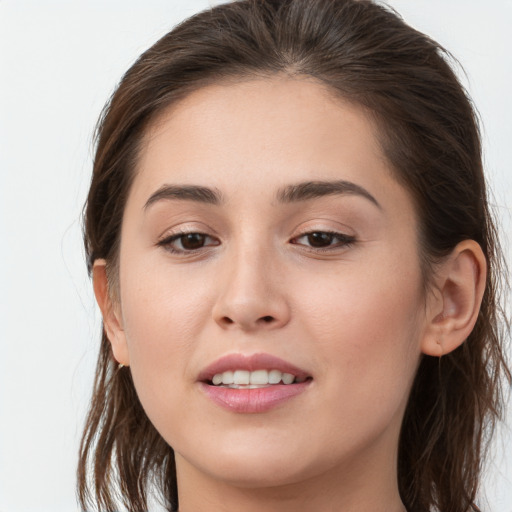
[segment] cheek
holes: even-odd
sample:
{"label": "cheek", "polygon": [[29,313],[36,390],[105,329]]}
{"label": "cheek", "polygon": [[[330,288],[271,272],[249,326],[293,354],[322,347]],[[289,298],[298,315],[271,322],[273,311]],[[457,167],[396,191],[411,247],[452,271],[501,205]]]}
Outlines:
{"label": "cheek", "polygon": [[175,273],[169,273],[168,269],[150,265],[137,266],[132,263],[129,272],[123,277],[121,295],[123,325],[130,358],[130,366],[136,389],[142,404],[153,423],[157,425],[165,423],[159,415],[164,415],[171,409],[186,409],[186,404],[182,403],[183,392],[190,383],[190,362],[197,347],[197,342],[206,320],[204,298],[205,288],[196,283],[192,283]]}
{"label": "cheek", "polygon": [[308,298],[302,309],[308,312],[304,322],[315,344],[315,353],[321,366],[328,367],[337,366],[325,378],[333,394],[338,386],[338,393],[352,397],[355,406],[361,405],[361,414],[372,402],[377,407],[383,407],[387,404],[392,408],[397,406],[408,392],[408,387],[412,381],[420,355],[419,344],[422,332],[422,318],[419,313],[423,305],[421,281],[418,268],[411,262],[390,259],[387,265],[382,261],[377,265],[369,265],[359,268],[352,268],[344,274],[316,286],[310,286],[308,295],[303,291],[297,293]]}
{"label": "cheek", "polygon": [[183,350],[189,345],[189,341],[201,327],[205,320],[201,312],[206,290],[204,276],[199,272],[187,272],[171,268],[163,258],[156,258],[152,261],[142,257],[137,261],[136,257],[125,266],[130,270],[123,275],[123,267],[121,267],[121,300],[124,325],[130,350],[135,355],[142,357],[158,356],[161,352],[152,349],[162,349],[165,353]]}

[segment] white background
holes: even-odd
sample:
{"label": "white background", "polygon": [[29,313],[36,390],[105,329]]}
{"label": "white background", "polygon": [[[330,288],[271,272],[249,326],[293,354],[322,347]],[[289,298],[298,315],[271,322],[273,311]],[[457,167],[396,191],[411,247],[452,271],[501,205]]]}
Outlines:
{"label": "white background", "polygon": [[[138,55],[182,19],[209,5],[208,0],[112,0],[108,1],[0,0],[0,512],[69,512],[77,509],[74,492],[76,455],[85,409],[90,392],[100,330],[100,321],[85,268],[80,231],[80,214],[90,180],[93,127],[102,107],[121,76]],[[495,201],[507,236],[511,240],[512,170],[512,56],[512,0],[389,0],[408,22],[438,40],[462,62],[468,75],[464,79],[483,118],[486,166],[496,197]],[[509,413],[508,426],[500,431],[485,483],[489,504],[483,508],[493,512],[512,512],[512,417]]]}

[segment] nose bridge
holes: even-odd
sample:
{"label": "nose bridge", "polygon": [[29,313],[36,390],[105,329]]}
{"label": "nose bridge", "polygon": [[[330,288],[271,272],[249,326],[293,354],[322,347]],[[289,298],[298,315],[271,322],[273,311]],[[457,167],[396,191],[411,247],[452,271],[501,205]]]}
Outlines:
{"label": "nose bridge", "polygon": [[243,330],[270,329],[285,325],[289,320],[289,309],[281,276],[277,259],[278,255],[271,242],[260,236],[241,236],[226,249],[224,265],[220,282],[218,298],[213,311],[216,322],[224,328],[239,328]]}

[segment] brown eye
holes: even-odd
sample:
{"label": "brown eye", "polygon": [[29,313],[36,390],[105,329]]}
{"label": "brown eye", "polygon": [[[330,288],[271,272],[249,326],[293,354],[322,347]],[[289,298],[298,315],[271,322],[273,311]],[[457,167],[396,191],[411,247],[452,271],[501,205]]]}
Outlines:
{"label": "brown eye", "polygon": [[312,247],[322,247],[329,246],[332,242],[335,236],[331,233],[321,232],[313,232],[306,235],[309,243]]}
{"label": "brown eye", "polygon": [[172,253],[184,254],[190,251],[190,253],[212,246],[219,245],[219,241],[203,233],[191,232],[189,233],[181,233],[170,236],[160,241],[157,245]]}
{"label": "brown eye", "polygon": [[182,235],[180,239],[181,239],[181,244],[184,249],[188,250],[192,250],[200,248],[204,246],[206,235],[199,233],[187,233],[189,234]]}
{"label": "brown eye", "polygon": [[346,235],[342,233],[323,231],[315,231],[313,232],[305,233],[298,237],[294,238],[291,242],[298,245],[302,245],[310,249],[316,249],[320,251],[325,250],[331,250],[339,249],[343,247],[347,247],[354,243],[356,240],[355,236]]}

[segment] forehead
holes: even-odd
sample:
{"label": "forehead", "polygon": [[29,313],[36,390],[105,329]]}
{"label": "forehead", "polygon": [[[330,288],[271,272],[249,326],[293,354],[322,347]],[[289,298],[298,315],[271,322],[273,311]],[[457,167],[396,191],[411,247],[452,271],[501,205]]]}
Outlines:
{"label": "forehead", "polygon": [[161,186],[169,183],[181,185],[198,184],[221,190],[228,197],[234,193],[245,200],[275,197],[275,191],[294,183],[319,180],[345,180],[385,195],[398,187],[378,142],[376,127],[369,115],[359,106],[337,97],[324,85],[312,78],[274,77],[270,78],[209,85],[195,91],[160,114],[147,130],[139,156],[136,175],[130,196],[135,196],[140,207]]}
{"label": "forehead", "polygon": [[334,140],[339,145],[350,135],[341,131],[347,126],[349,132],[364,138],[366,144],[371,143],[371,149],[380,154],[377,139],[377,127],[362,107],[335,95],[334,91],[315,78],[306,76],[297,78],[276,76],[271,78],[265,78],[207,85],[193,92],[160,113],[150,126],[145,135],[146,147],[163,135],[178,137],[185,131],[202,140],[204,144],[213,143],[218,147],[221,137],[230,137],[223,142],[236,144],[249,138],[256,144],[268,142],[279,134],[280,140],[292,143],[301,136],[310,136],[312,131],[320,135],[311,142],[317,142],[320,137],[328,142]]}
{"label": "forehead", "polygon": [[192,93],[160,114],[146,132],[139,161],[139,170],[148,168],[148,161],[163,166],[164,162],[158,162],[158,157],[176,158],[183,162],[202,160],[206,165],[213,154],[217,162],[223,157],[224,161],[237,162],[241,169],[248,156],[262,164],[266,154],[271,158],[264,167],[276,169],[278,164],[275,159],[279,154],[289,160],[303,160],[309,157],[324,155],[327,159],[337,150],[352,148],[352,152],[383,159],[383,155],[377,140],[375,127],[362,108],[334,96],[328,88],[313,78],[290,78],[276,77],[225,84],[209,85]]}

